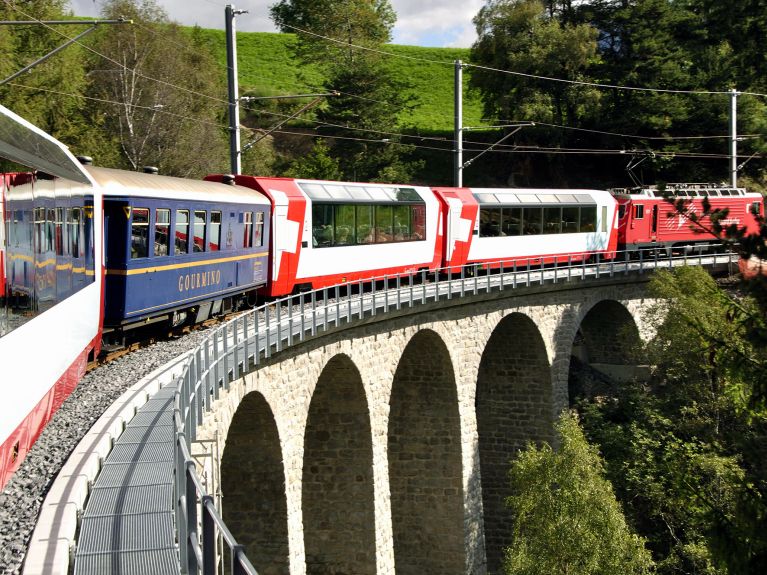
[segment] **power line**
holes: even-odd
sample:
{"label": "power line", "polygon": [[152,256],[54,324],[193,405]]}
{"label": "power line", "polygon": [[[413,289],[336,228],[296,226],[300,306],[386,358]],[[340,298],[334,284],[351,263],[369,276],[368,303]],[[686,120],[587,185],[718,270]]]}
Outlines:
{"label": "power line", "polygon": [[163,108],[152,106],[146,106],[110,100],[88,96],[43,88],[15,83],[9,83],[8,85],[20,88],[60,95],[103,103],[138,109],[144,109],[190,121],[220,128],[225,130],[228,126],[199,118],[184,115],[168,111]]}
{"label": "power line", "polygon": [[[159,79],[150,77],[126,66],[88,46],[77,40],[76,43],[94,54],[99,56],[121,68],[128,72],[135,74],[139,77],[176,89],[204,98],[228,105],[226,100],[205,94]],[[51,31],[69,40],[74,39],[48,25],[33,16],[26,13],[8,0],[3,0],[7,6],[26,17],[37,22]]]}
{"label": "power line", "polygon": [[[536,125],[559,128],[567,130],[578,131],[607,135],[626,138],[649,140],[662,140],[666,141],[681,140],[727,139],[731,138],[731,135],[690,136],[646,136],[626,134],[592,129],[582,128],[536,121]],[[752,139],[759,138],[763,137],[757,134],[747,134],[737,136],[740,138],[748,138]],[[516,123],[516,120],[504,120],[500,119],[495,121],[505,123]],[[488,121],[486,118],[481,121]]]}
{"label": "power line", "polygon": [[[521,77],[546,81],[588,86],[609,89],[616,89],[660,93],[670,93],[696,95],[731,95],[730,90],[718,91],[692,90],[684,90],[628,86],[568,79],[524,73],[468,63],[464,63],[463,67],[473,68]],[[302,33],[320,38],[344,46],[397,58],[405,59],[427,63],[454,66],[454,62],[450,62],[399,54],[354,44],[347,41],[339,40],[294,26],[285,24],[284,26]],[[744,91],[737,94],[761,97],[767,97],[766,93],[748,92]]]}

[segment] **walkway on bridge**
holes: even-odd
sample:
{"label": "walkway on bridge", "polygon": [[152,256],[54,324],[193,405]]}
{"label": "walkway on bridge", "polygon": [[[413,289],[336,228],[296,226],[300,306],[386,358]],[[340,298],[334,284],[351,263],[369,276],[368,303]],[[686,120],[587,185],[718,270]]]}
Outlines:
{"label": "walkway on bridge", "polygon": [[[292,297],[270,303],[219,328],[210,339],[175,364],[189,366],[183,383],[177,386],[177,373],[168,378],[171,367],[165,366],[165,384],[141,406],[114,443],[88,495],[77,538],[74,565],[76,575],[111,573],[116,574],[176,575],[183,571],[179,559],[179,538],[185,542],[189,537],[183,525],[178,536],[174,491],[176,456],[174,445],[177,431],[174,421],[174,394],[181,389],[181,416],[187,443],[194,442],[197,425],[218,395],[218,389],[258,365],[260,359],[295,343],[391,310],[483,293],[574,280],[607,279],[614,276],[697,263],[702,265],[729,264],[732,256],[727,254],[670,260],[613,262],[594,265],[584,263],[565,268],[513,269],[501,274],[479,275],[477,267],[471,277],[453,276],[431,283],[417,283],[396,278],[397,288],[375,291],[330,288],[304,295],[296,306]],[[197,541],[190,550],[182,544],[184,564],[188,556],[203,556]],[[55,546],[55,541],[37,536],[41,546]],[[200,494],[186,495],[194,507]],[[199,541],[199,530],[195,527],[192,538]],[[25,569],[25,574],[51,571]]]}

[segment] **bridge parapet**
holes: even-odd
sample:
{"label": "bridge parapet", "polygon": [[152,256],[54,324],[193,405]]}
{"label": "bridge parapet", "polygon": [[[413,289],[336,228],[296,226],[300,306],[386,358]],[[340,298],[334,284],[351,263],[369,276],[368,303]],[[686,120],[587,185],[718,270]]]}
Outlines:
{"label": "bridge parapet", "polygon": [[[330,532],[311,518],[327,513],[311,495],[310,480],[326,482],[363,460],[346,492],[361,492],[360,501],[349,501],[348,516],[374,523],[360,543],[374,550],[375,564],[356,563],[353,572],[394,573],[395,562],[399,572],[434,572],[462,564],[467,573],[495,572],[508,539],[503,501],[508,461],[526,440],[550,440],[550,423],[568,403],[567,375],[574,342],[579,336],[595,362],[620,364],[594,310],[620,313],[622,322],[632,322],[639,338],[651,336],[638,311],[647,304],[642,281],[646,271],[681,265],[728,265],[732,260],[729,254],[640,261],[626,260],[552,268],[501,269],[502,273],[482,275],[478,267],[452,276],[381,278],[366,290],[359,284],[339,286],[272,302],[221,327],[196,350],[176,394],[178,528],[183,572],[197,572],[205,562],[218,562],[214,541],[220,529],[245,573],[253,569],[204,490],[190,455],[194,441],[218,438],[224,446],[224,469],[254,468],[253,455],[273,468],[285,490],[278,509],[241,509],[247,500],[233,496],[239,483],[254,501],[257,483],[274,492],[276,485],[265,476],[248,484],[246,472],[225,486],[224,515],[235,533],[246,533],[251,554],[261,573],[305,573],[308,563],[339,562]],[[437,538],[408,524],[406,518],[431,507],[449,511],[433,518],[443,539],[452,541],[452,551],[435,546]],[[427,564],[419,563],[407,550],[408,541],[430,551]],[[264,424],[255,440],[241,425],[254,418]],[[337,439],[328,421],[346,422],[349,434]],[[257,514],[278,528],[261,529],[247,517]],[[322,401],[329,389],[355,401]],[[417,409],[413,389],[429,399]],[[429,450],[438,454],[440,465],[431,467]],[[434,441],[430,447],[416,441],[418,435]],[[512,339],[517,351],[509,353],[508,339]],[[430,502],[426,508],[412,502],[418,500]],[[348,448],[367,442],[361,451]],[[425,433],[407,433],[422,426]]]}

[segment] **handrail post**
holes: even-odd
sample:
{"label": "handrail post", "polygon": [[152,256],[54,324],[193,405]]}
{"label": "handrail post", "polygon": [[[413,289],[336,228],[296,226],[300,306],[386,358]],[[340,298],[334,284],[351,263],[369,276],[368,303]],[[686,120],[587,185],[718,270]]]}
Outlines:
{"label": "handrail post", "polygon": [[347,324],[351,322],[352,312],[352,306],[351,302],[352,298],[352,283],[348,282],[346,285],[347,297],[347,311],[346,322]]}
{"label": "handrail post", "polygon": [[227,324],[223,324],[221,332],[223,337],[223,365],[224,369],[223,378],[224,389],[228,390],[229,386],[229,349],[228,326]]}
{"label": "handrail post", "polygon": [[190,567],[189,572],[195,574],[199,572],[196,555],[190,541],[197,538],[197,501],[196,487],[192,475],[194,472],[194,463],[191,461],[186,461],[185,469],[186,487],[186,508],[187,538],[185,542],[186,549],[187,563]]}
{"label": "handrail post", "polygon": [[265,318],[265,344],[264,357],[268,359],[271,355],[271,344],[270,337],[271,339],[270,328],[270,308],[272,304],[271,303],[264,306]]}
{"label": "handrail post", "polygon": [[311,335],[316,337],[317,331],[317,300],[316,298],[317,294],[317,290],[312,290],[311,295],[311,318],[312,316]]}
{"label": "handrail post", "polygon": [[189,573],[186,553],[184,551],[184,545],[187,540],[185,513],[186,505],[186,490],[185,465],[181,443],[185,438],[184,433],[177,431],[175,445],[176,456],[175,475],[175,505],[176,525],[178,532],[178,536],[179,554],[181,573],[185,575]]}
{"label": "handrail post", "polygon": [[363,282],[361,279],[358,284],[359,304],[359,318],[360,320],[364,319],[364,287]]}
{"label": "handrail post", "polygon": [[292,347],[293,343],[293,336],[292,332],[293,322],[294,321],[293,316],[293,296],[291,295],[288,300],[288,331],[287,342],[289,347]]}
{"label": "handrail post", "polygon": [[338,328],[340,321],[340,289],[338,284],[336,284],[335,289],[335,327]]}
{"label": "handrail post", "polygon": [[322,331],[328,331],[328,287],[323,287],[322,290],[322,304],[325,320],[322,325]]}
{"label": "handrail post", "polygon": [[282,323],[281,319],[282,309],[282,304],[283,300],[282,299],[275,302],[276,316],[275,322],[276,330],[276,351],[279,352],[282,350]]}
{"label": "handrail post", "polygon": [[374,316],[376,315],[376,292],[377,280],[374,278],[371,285],[371,292],[372,300],[371,311],[371,315]]}
{"label": "handrail post", "polygon": [[234,575],[248,575],[246,571],[243,567],[239,560],[239,553],[245,554],[245,547],[240,544],[236,544],[231,546],[231,573]]}
{"label": "handrail post", "polygon": [[202,533],[203,575],[215,575],[216,567],[216,535],[215,522],[208,508],[208,504],[215,505],[213,496],[205,495],[202,498],[201,513],[202,511]]}
{"label": "handrail post", "polygon": [[250,315],[249,313],[243,316],[243,342],[244,350],[243,367],[245,373],[249,370],[249,358],[250,354],[249,335],[249,323],[248,318]]}

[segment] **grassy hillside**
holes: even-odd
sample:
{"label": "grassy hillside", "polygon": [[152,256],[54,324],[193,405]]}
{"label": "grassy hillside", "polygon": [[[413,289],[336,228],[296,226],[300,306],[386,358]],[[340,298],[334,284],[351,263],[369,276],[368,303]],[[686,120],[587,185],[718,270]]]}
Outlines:
{"label": "grassy hillside", "polygon": [[[417,97],[418,105],[412,114],[403,115],[400,119],[403,126],[420,133],[449,132],[453,130],[453,61],[457,59],[468,60],[468,49],[446,48],[427,48],[411,46],[389,45],[385,49],[395,55],[387,60],[394,75],[411,86],[411,93]],[[292,34],[238,32],[237,41],[240,89],[241,93],[251,91],[260,95],[292,94],[314,92],[322,88],[323,73],[314,66],[301,66],[293,57],[293,49],[297,38]],[[478,126],[482,117],[481,105],[477,96],[466,91],[467,77],[465,72],[464,79],[464,125]],[[226,46],[224,30],[203,30],[204,34],[222,65],[222,71],[226,69]],[[442,63],[423,62],[426,60]]]}

